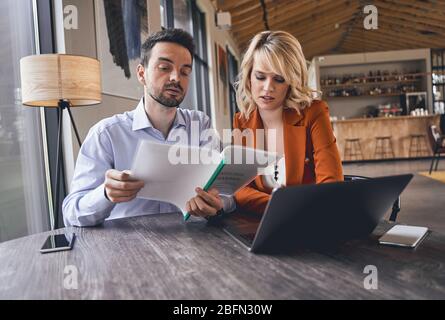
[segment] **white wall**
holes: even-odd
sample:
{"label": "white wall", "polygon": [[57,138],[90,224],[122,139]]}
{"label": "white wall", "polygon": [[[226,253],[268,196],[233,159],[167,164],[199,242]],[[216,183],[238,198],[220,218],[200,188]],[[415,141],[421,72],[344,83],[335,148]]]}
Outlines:
{"label": "white wall", "polygon": [[[65,53],[83,55],[97,58],[94,5],[94,0],[54,0],[57,17],[56,32],[58,36],[57,45],[59,53]],[[223,128],[231,128],[228,93],[216,87],[218,73],[215,58],[215,42],[225,49],[227,44],[239,61],[239,53],[233,40],[228,32],[219,30],[215,26],[214,18],[215,10],[210,0],[197,0],[198,7],[206,14],[207,42],[209,60],[210,82],[210,90],[213,126],[221,132]],[[131,99],[123,98],[103,93],[102,103],[98,105],[72,109],[81,139],[84,140],[90,128],[99,121],[114,114],[134,109],[138,101]],[[65,116],[64,126],[65,130],[64,137],[65,165],[68,191],[69,190],[75,163],[79,149],[73,132],[70,128],[68,117]],[[79,20],[78,29],[64,30],[63,25],[63,6],[72,5],[77,7]],[[150,28],[154,30],[160,30],[160,14],[153,10],[148,14],[152,14],[156,17],[151,19]],[[159,0],[150,0],[149,7],[159,7]]]}

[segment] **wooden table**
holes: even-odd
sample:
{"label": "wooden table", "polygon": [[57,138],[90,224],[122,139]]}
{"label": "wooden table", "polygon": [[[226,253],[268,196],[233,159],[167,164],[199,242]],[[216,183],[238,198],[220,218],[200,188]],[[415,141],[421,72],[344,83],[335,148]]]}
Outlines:
{"label": "wooden table", "polygon": [[[320,299],[387,299],[445,298],[445,235],[433,232],[428,237],[416,250],[377,245],[376,238],[390,227],[387,223],[380,225],[371,237],[364,240],[355,240],[335,249],[320,251],[300,250],[288,255],[256,255],[249,252],[218,228],[207,225],[205,221],[195,218],[184,224],[179,213],[170,213],[108,221],[102,227],[86,228],[71,228],[59,230],[55,233],[74,230],[78,236],[72,251],[44,254],[39,253],[39,249],[49,232],[29,236],[0,244],[0,299],[9,299]],[[364,268],[368,265],[376,265],[378,272],[378,289],[364,289]],[[65,289],[64,280],[74,275],[72,268],[77,270],[78,289]]]}

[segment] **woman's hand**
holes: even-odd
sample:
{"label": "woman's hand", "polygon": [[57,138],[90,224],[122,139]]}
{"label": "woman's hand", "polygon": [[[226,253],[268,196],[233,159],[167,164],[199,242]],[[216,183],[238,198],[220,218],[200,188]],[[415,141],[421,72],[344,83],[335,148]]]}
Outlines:
{"label": "woman's hand", "polygon": [[195,216],[204,217],[213,216],[217,214],[217,212],[223,208],[223,203],[219,195],[219,191],[215,188],[210,188],[207,192],[200,188],[196,188],[197,195],[191,199],[186,203],[186,209],[188,213]]}

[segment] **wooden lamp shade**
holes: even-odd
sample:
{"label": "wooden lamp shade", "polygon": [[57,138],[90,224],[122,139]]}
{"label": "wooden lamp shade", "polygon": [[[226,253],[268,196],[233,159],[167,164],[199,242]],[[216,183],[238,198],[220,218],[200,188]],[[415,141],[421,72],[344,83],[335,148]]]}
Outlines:
{"label": "wooden lamp shade", "polygon": [[43,54],[24,57],[20,61],[22,96],[22,103],[27,106],[46,107],[58,107],[61,100],[69,101],[71,107],[97,104],[101,102],[101,87],[100,64],[98,60],[89,57],[61,54]]}

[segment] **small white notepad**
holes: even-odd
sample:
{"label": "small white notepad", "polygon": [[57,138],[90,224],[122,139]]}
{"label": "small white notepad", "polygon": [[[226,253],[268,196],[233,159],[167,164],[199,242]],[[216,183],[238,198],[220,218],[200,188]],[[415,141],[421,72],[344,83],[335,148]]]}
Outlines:
{"label": "small white notepad", "polygon": [[386,232],[383,236],[379,238],[379,243],[383,244],[407,247],[415,247],[424,239],[428,232],[428,228],[424,227],[411,226],[401,225],[396,225]]}

